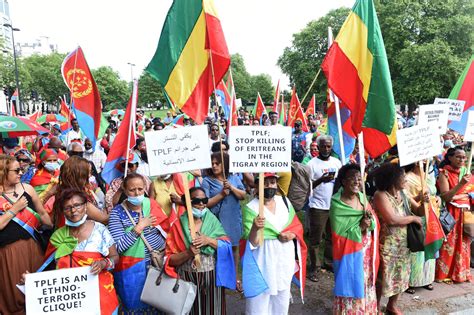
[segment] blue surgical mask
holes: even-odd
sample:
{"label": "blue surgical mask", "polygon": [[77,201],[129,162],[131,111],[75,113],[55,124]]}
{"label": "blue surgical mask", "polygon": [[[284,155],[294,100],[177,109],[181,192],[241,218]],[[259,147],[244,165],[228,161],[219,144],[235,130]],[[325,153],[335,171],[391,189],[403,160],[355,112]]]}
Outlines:
{"label": "blue surgical mask", "polygon": [[200,218],[199,219],[203,217],[204,215],[208,210],[208,208],[205,208],[201,210],[194,207],[192,209],[193,216],[196,218]]}
{"label": "blue surgical mask", "polygon": [[65,224],[68,226],[73,227],[77,227],[82,225],[87,219],[87,214],[85,214],[81,220],[77,222],[75,222],[69,221],[66,217],[65,220]]}
{"label": "blue surgical mask", "polygon": [[55,171],[60,168],[60,166],[58,162],[48,162],[44,164],[44,168],[49,171]]}
{"label": "blue surgical mask", "polygon": [[449,148],[453,147],[453,141],[450,139],[444,141],[444,146],[447,147],[451,147]]}
{"label": "blue surgical mask", "polygon": [[141,195],[137,196],[128,196],[127,199],[128,202],[135,206],[141,205],[145,197],[144,195]]}

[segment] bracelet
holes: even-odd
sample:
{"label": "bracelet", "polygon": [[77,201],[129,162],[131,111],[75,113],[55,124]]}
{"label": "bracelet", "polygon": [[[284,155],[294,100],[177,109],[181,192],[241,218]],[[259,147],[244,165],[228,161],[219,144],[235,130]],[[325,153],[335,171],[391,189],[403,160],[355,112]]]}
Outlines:
{"label": "bracelet", "polygon": [[12,215],[12,217],[16,217],[17,213],[16,213],[11,210],[8,210],[6,211]]}
{"label": "bracelet", "polygon": [[104,269],[110,270],[114,269],[115,265],[114,267],[114,261],[111,259],[107,257],[102,260],[106,262],[106,265]]}

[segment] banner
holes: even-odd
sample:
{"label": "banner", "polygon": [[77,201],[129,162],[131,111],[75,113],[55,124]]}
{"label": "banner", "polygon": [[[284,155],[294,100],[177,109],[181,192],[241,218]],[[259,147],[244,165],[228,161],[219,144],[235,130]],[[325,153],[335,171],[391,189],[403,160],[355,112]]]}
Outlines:
{"label": "banner", "polygon": [[439,134],[443,134],[446,132],[447,128],[449,110],[450,109],[443,105],[436,105],[423,105],[419,106],[419,112],[418,125],[427,125],[438,126]]}
{"label": "banner", "polygon": [[61,314],[95,314],[100,315],[100,303],[98,275],[94,275],[90,274],[90,266],[85,267],[61,269],[43,272],[26,274],[25,279],[25,291],[26,313],[35,315],[40,314],[46,314],[50,315]]}
{"label": "banner", "polygon": [[[400,166],[408,165],[421,160],[430,158],[439,154],[442,152],[442,147],[437,129],[438,124],[429,124],[427,125],[420,125],[398,130],[397,133],[397,144],[399,156]],[[370,139],[365,140],[370,142]]]}
{"label": "banner", "polygon": [[464,108],[465,102],[464,100],[456,100],[440,98],[436,98],[434,102],[435,105],[441,105],[445,106],[449,108],[448,119],[450,121],[459,121],[461,120]]}
{"label": "banner", "polygon": [[229,142],[230,172],[251,172],[255,173],[264,172],[291,172],[291,127],[269,126],[240,126],[231,128],[229,138]]}
{"label": "banner", "polygon": [[468,113],[468,117],[465,134],[464,135],[464,141],[470,142],[474,142],[474,111],[469,111]]}
{"label": "banner", "polygon": [[208,130],[206,125],[199,126],[176,128],[165,130],[144,132],[150,169],[150,176],[177,173],[191,170],[202,169],[206,169],[211,167]]}

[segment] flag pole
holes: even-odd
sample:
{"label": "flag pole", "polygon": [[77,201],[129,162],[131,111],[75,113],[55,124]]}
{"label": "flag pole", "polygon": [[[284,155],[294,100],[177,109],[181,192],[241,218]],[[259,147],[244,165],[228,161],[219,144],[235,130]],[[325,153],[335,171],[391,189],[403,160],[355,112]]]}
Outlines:
{"label": "flag pole", "polygon": [[365,161],[365,154],[364,139],[363,132],[361,131],[358,136],[358,142],[360,165],[360,169],[362,181],[362,191],[365,199],[366,199],[365,180],[365,170],[366,166]]}
{"label": "flag pole", "polygon": [[[423,204],[423,209],[425,216],[425,218],[428,218],[428,209],[427,205],[424,201],[424,195],[426,191],[425,188],[425,175],[423,167],[423,161],[419,161],[418,163],[420,174],[421,188],[422,188],[421,192],[422,194],[420,202]],[[429,163],[428,160],[427,163]]]}
{"label": "flag pole", "polygon": [[472,161],[474,146],[474,142],[471,142],[470,151],[468,158],[467,170],[468,174],[471,174],[471,169]]}
{"label": "flag pole", "polygon": [[[214,70],[213,63],[212,55],[212,51],[213,50],[209,49],[209,53],[211,65],[212,78],[214,91],[214,96],[216,104],[217,105],[218,103],[216,93],[216,86]],[[219,129],[218,136],[219,134],[220,152],[222,164],[222,171],[224,180],[226,180],[225,169],[225,164],[222,147],[222,138],[220,130]],[[221,127],[220,121],[220,117],[217,122],[218,126]]]}
{"label": "flag pole", "polygon": [[[191,237],[193,240],[196,236],[196,229],[195,224],[194,217],[192,213],[192,207],[190,195],[189,191],[189,187],[188,180],[184,173],[179,174],[182,178],[184,191],[185,201],[186,206],[190,232],[191,233]],[[200,267],[201,263],[200,258],[200,254],[198,254],[194,256],[194,260],[196,267]]]}
{"label": "flag pole", "polygon": [[131,140],[132,128],[134,128],[136,111],[136,102],[137,84],[137,80],[133,80],[133,84],[132,97],[130,112],[130,118],[128,134],[126,152],[126,161],[124,173],[124,178],[127,176],[128,168],[130,144]]}
{"label": "flag pole", "polygon": [[312,88],[318,77],[321,72],[321,68],[320,67],[310,86],[304,96],[301,102],[301,104],[303,104],[305,99],[309,93]]}
{"label": "flag pole", "polygon": [[67,103],[66,100],[66,96],[64,93],[63,97],[66,107],[67,108],[69,109],[68,114],[68,130],[71,126],[71,117],[72,115],[71,116],[72,110],[72,99],[71,101],[71,105],[69,108]]}

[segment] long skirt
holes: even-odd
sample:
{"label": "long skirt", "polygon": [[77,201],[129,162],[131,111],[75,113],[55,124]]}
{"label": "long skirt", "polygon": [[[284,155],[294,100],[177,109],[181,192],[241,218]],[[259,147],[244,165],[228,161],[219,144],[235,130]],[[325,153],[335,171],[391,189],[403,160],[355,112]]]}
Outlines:
{"label": "long skirt", "polygon": [[470,267],[470,245],[471,241],[469,237],[463,234],[463,213],[461,209],[457,208],[452,205],[448,205],[447,208],[457,222],[453,230],[447,235],[447,239],[443,244],[440,250],[440,255],[436,263],[436,273],[435,277],[437,281],[450,280],[457,282],[465,282],[471,280]]}
{"label": "long skirt", "polygon": [[189,314],[214,315],[226,315],[225,290],[223,287],[217,287],[216,284],[215,270],[200,272],[187,271],[181,270],[180,273],[184,280],[192,282],[197,285],[197,294],[192,308]]}
{"label": "long skirt", "polygon": [[16,286],[19,282],[24,271],[35,272],[42,264],[44,255],[39,245],[33,238],[26,240],[19,240],[0,249],[0,282],[1,286],[0,291],[0,314],[18,315],[25,314],[25,298],[22,292]]}
{"label": "long skirt", "polygon": [[333,314],[345,314],[349,315],[364,314],[377,314],[377,303],[376,292],[374,282],[374,272],[372,264],[372,257],[371,248],[372,238],[370,237],[370,233],[366,233],[362,239],[364,260],[363,264],[364,272],[365,297],[360,299],[348,297],[335,296],[333,306]]}

